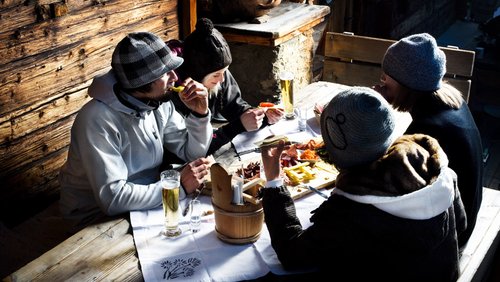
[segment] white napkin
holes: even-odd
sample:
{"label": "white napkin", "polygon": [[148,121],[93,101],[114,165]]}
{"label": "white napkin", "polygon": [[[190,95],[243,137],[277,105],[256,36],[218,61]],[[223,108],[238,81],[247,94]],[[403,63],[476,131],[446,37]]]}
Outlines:
{"label": "white napkin", "polygon": [[249,150],[256,148],[255,142],[260,141],[273,134],[270,130],[269,126],[260,129],[256,131],[246,132],[241,133],[236,136],[232,141],[234,145],[236,152],[240,153],[244,151]]}

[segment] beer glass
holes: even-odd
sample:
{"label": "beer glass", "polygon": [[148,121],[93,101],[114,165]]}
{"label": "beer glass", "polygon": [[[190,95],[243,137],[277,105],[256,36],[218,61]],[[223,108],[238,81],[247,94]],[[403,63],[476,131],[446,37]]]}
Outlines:
{"label": "beer glass", "polygon": [[281,98],[284,108],[285,118],[290,119],[295,118],[294,109],[294,104],[293,83],[294,75],[290,72],[284,71],[279,74],[280,84]]}
{"label": "beer glass", "polygon": [[174,237],[179,236],[182,232],[179,226],[179,220],[181,212],[179,205],[180,181],[180,173],[175,170],[167,170],[162,172],[160,176],[161,180],[160,182],[162,186],[162,200],[164,213],[165,217],[164,228],[162,234],[167,237]]}

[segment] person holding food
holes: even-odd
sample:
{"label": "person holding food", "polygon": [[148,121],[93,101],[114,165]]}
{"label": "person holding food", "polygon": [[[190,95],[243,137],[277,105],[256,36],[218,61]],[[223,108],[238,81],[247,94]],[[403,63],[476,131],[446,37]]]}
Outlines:
{"label": "person holding food", "polygon": [[212,136],[211,114],[208,108],[208,95],[206,87],[191,79],[183,81],[185,89],[182,99],[192,112],[189,117],[183,118],[168,100],[167,90],[178,79],[174,70],[182,64],[183,59],[175,56],[160,37],[148,32],[135,32],[129,34],[118,43],[112,55],[111,72],[95,77],[87,92],[92,99],[78,112],[71,130],[71,137],[67,161],[61,169],[59,176],[61,187],[60,208],[64,217],[75,221],[76,225],[91,221],[104,215],[112,216],[132,210],[142,210],[156,207],[162,205],[162,197],[160,181],[160,169],[165,149],[188,162],[181,171],[181,198],[187,193],[191,193],[203,183],[204,176],[208,174],[209,161],[205,156]]}
{"label": "person holding food", "polygon": [[458,187],[461,193],[467,216],[467,230],[459,236],[459,244],[462,248],[470,237],[476,223],[477,216],[482,200],[483,179],[482,143],[479,131],[471,113],[459,90],[444,81],[443,77],[446,72],[446,54],[438,48],[436,41],[432,36],[426,33],[408,36],[390,46],[385,54],[382,65],[381,85],[376,85],[375,89],[379,92],[399,111],[410,112],[412,121],[407,130],[406,134],[417,133],[424,133],[436,138],[449,158],[449,166],[458,174]]}
{"label": "person holding food", "polygon": [[284,268],[292,271],[315,266],[316,271],[311,274],[316,278],[334,281],[456,281],[459,273],[459,251],[457,237],[466,227],[465,214],[456,182],[456,175],[448,166],[448,159],[435,138],[421,134],[395,136],[395,119],[392,108],[384,98],[373,89],[365,87],[353,87],[339,93],[328,103],[321,116],[321,132],[330,160],[339,170],[334,189],[328,199],[312,212],[311,226],[304,230],[296,215],[294,203],[287,188],[282,185],[280,157],[285,146],[283,140],[277,145],[263,147],[261,152],[267,183],[261,190],[266,225],[271,238],[271,244]]}
{"label": "person holding food", "polygon": [[[275,107],[269,107],[257,108],[253,107],[242,98],[241,91],[237,83],[228,68],[232,61],[231,53],[228,45],[222,34],[214,26],[210,19],[202,18],[197,22],[195,31],[188,35],[184,42],[173,40],[166,43],[175,51],[184,58],[184,63],[177,71],[181,82],[186,76],[202,83],[209,91],[209,107],[212,113],[212,121],[226,122],[228,123],[215,130],[207,155],[211,154],[230,141],[239,133],[257,130],[264,126],[278,122],[284,114],[283,110]],[[178,111],[186,117],[189,113],[188,109],[180,99],[174,96],[173,101]]]}

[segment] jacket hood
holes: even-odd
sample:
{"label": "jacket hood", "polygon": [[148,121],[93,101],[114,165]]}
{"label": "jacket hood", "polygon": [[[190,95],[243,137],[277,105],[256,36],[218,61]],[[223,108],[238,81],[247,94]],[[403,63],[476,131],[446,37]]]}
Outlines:
{"label": "jacket hood", "polygon": [[371,204],[378,208],[395,216],[403,218],[419,220],[429,219],[438,215],[447,210],[452,204],[455,196],[454,191],[454,183],[456,179],[456,173],[446,166],[442,171],[438,178],[434,183],[414,192],[399,196],[385,196],[363,195],[358,195],[347,193],[337,188],[331,193],[335,193],[357,202],[367,204]]}
{"label": "jacket hood", "polygon": [[[89,96],[107,105],[115,110],[131,115],[138,116],[142,115],[144,111],[153,110],[157,107],[150,106],[129,95],[115,87],[117,80],[113,70],[111,70],[104,74],[95,77],[88,89]],[[130,107],[125,105],[124,103],[131,105]],[[119,101],[121,98],[124,102]],[[116,95],[120,95],[120,98]]]}
{"label": "jacket hood", "polygon": [[373,205],[382,210],[399,217],[411,219],[429,219],[447,210],[453,202],[454,196],[454,187],[457,176],[448,166],[448,159],[436,140],[429,136],[421,134],[405,135],[397,139],[384,156],[369,166],[341,172],[337,178],[337,188],[334,193],[342,195],[356,202]]}

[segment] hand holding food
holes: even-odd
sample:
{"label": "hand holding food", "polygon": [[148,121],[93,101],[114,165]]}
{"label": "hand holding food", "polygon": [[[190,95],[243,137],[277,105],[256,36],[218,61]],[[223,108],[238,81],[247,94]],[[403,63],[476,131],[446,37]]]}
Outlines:
{"label": "hand holding food", "polygon": [[258,129],[262,126],[263,119],[265,115],[264,111],[261,109],[256,108],[258,109],[253,108],[255,109],[249,109],[244,112],[240,117],[240,121],[241,121],[246,131],[254,131]]}
{"label": "hand holding food", "polygon": [[[183,85],[176,88],[178,91],[180,87],[184,87],[179,94],[179,97],[184,104],[192,111],[197,113],[201,115],[204,115],[208,113],[208,91],[204,85],[190,78],[188,78],[182,83]],[[172,90],[176,91],[173,87]]]}
{"label": "hand holding food", "polygon": [[[284,139],[276,139],[270,143],[261,146],[261,154],[262,162],[264,166],[265,175],[268,182],[269,181],[274,180],[279,178],[281,173],[281,169],[280,158],[282,153],[285,146],[285,142]],[[270,144],[276,144],[276,146],[270,146]]]}

